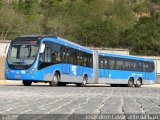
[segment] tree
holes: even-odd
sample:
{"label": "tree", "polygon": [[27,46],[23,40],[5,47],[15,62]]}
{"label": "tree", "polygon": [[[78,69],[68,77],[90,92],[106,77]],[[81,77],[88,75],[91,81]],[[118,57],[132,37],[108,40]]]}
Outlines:
{"label": "tree", "polygon": [[133,29],[125,31],[124,36],[125,34],[125,37],[124,42],[128,43],[128,48],[130,48],[132,54],[147,55],[159,55],[160,51],[160,24],[159,22],[155,22],[153,18],[148,17],[144,17],[142,18],[141,18],[133,28]]}

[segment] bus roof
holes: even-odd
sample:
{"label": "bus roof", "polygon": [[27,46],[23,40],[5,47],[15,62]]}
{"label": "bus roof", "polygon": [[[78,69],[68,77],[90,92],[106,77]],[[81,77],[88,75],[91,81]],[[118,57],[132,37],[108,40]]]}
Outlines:
{"label": "bus roof", "polygon": [[146,58],[138,57],[139,56],[128,55],[116,54],[106,53],[98,52],[99,55],[111,57],[125,58],[128,59],[138,60],[145,61],[154,62],[154,60]]}
{"label": "bus roof", "polygon": [[[22,40],[26,39],[30,40],[35,39],[40,40],[38,39],[45,40],[54,41],[54,42],[62,44],[66,46],[67,46],[77,49],[82,50],[86,52],[92,53],[94,52],[90,49],[85,47],[78,44],[62,38],[54,36],[44,35],[22,35],[24,36],[19,36],[14,39],[15,40],[19,40],[17,39]],[[53,38],[51,39],[46,39],[48,38]]]}
{"label": "bus roof", "polygon": [[49,39],[46,38],[52,38],[51,41],[53,41],[57,43],[60,43],[61,44],[75,49],[82,50],[89,53],[93,53],[93,51],[88,48],[85,47],[76,43],[72,42],[62,38],[58,37],[47,36],[45,37],[44,38],[45,41],[46,39],[49,40]]}

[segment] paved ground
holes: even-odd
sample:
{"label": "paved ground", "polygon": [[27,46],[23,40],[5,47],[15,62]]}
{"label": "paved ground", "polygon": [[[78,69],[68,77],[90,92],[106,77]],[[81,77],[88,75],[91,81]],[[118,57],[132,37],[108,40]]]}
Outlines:
{"label": "paved ground", "polygon": [[[0,114],[41,114],[39,118],[43,118],[47,114],[68,114],[64,117],[70,118],[70,114],[118,114],[122,115],[135,114],[160,114],[160,87],[146,87],[144,86],[140,88],[118,87],[101,86],[95,87],[96,86],[88,87],[77,87],[73,86],[67,87],[51,87],[47,85],[35,85],[27,87],[20,85],[0,85]],[[30,115],[29,117],[33,118],[38,116]],[[62,118],[62,115],[58,116]],[[46,116],[49,117],[51,116]]]}

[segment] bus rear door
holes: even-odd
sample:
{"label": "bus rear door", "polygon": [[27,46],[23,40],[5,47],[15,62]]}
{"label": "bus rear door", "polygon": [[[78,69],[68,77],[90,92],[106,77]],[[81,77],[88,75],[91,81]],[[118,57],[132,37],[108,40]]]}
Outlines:
{"label": "bus rear door", "polygon": [[82,76],[83,74],[83,66],[82,68],[83,64],[83,52],[79,51],[78,51],[77,55],[78,53],[77,58],[77,64],[78,65],[77,68],[78,66],[77,70],[78,68],[77,73],[78,76]]}
{"label": "bus rear door", "polygon": [[143,70],[145,73],[145,79],[148,80],[149,78],[149,73],[146,71],[148,71],[148,67],[149,67],[146,61],[145,63],[144,61],[143,66]]}
{"label": "bus rear door", "polygon": [[100,56],[99,59],[99,77],[109,78],[108,77],[109,73],[108,68],[108,58],[106,57]]}

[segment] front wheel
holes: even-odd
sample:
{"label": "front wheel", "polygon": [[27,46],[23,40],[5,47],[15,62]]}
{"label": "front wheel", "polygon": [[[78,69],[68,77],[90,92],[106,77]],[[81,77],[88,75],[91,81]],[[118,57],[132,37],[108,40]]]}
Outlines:
{"label": "front wheel", "polygon": [[59,79],[59,75],[57,74],[56,73],[53,77],[52,81],[48,83],[51,85],[49,86],[58,86]]}
{"label": "front wheel", "polygon": [[31,86],[32,82],[32,81],[23,80],[23,85],[26,86]]}

